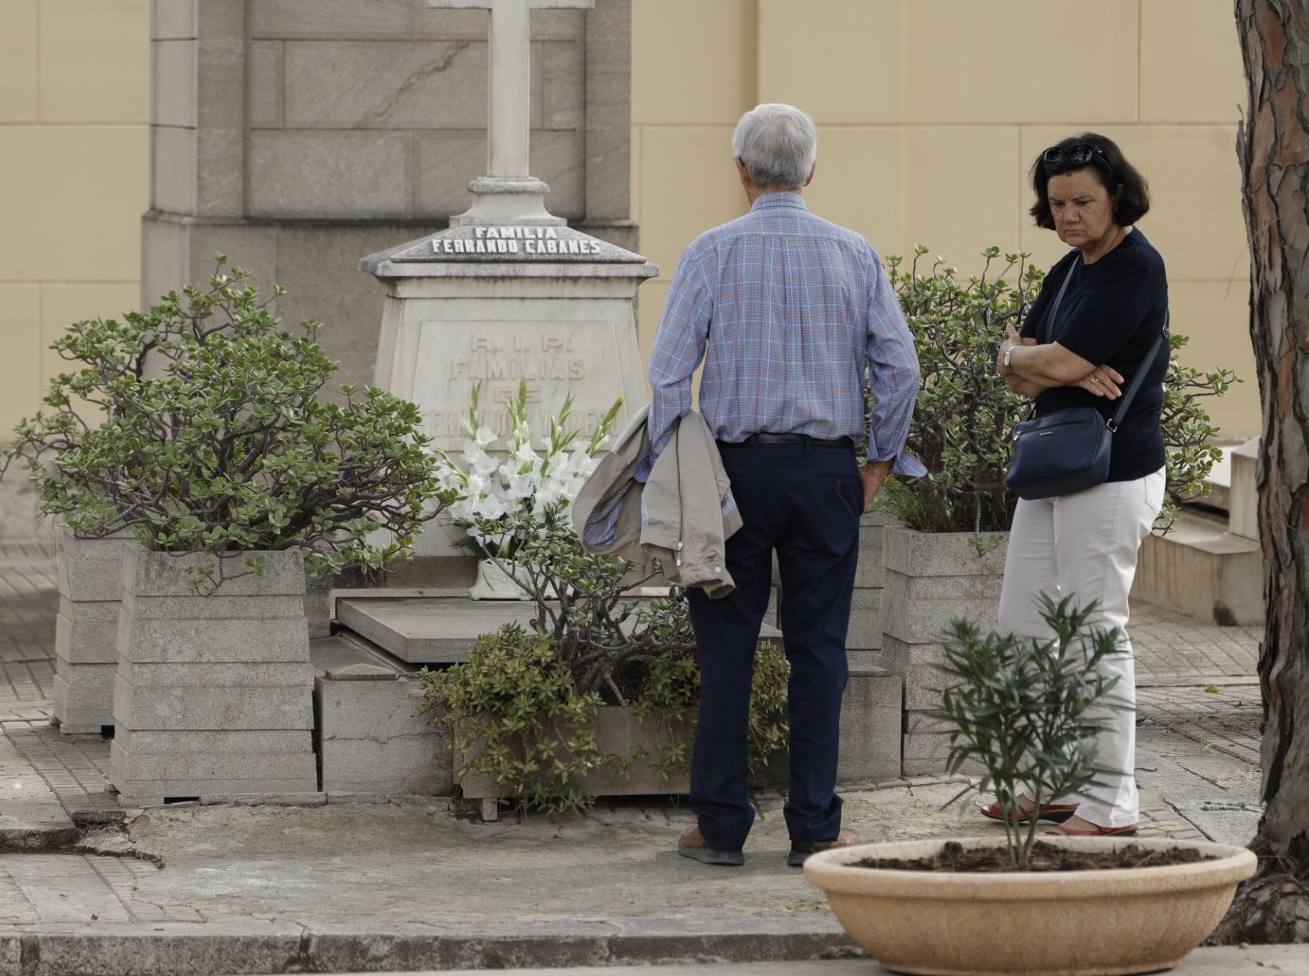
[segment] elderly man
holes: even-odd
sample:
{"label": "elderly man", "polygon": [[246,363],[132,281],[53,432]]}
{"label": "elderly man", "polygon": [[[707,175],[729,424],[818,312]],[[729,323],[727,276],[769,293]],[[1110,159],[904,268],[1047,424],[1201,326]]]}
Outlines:
{"label": "elderly man", "polygon": [[[699,404],[718,445],[744,525],[727,543],[726,563],[737,589],[718,601],[698,589],[688,593],[702,676],[700,709],[691,773],[691,806],[699,822],[679,838],[679,854],[710,864],[743,865],[742,849],[754,818],[747,784],[747,723],[754,653],[770,594],[773,551],[777,553],[782,588],[781,623],[790,669],[790,787],[784,813],[792,844],[787,863],[798,867],[811,852],[858,842],[852,831],[841,829],[841,800],[835,793],[840,707],[847,676],[846,643],[857,555],[860,516],[890,473],[917,476],[926,471],[903,451],[920,376],[907,324],[876,253],[860,235],[809,213],[800,193],[814,177],[817,132],[809,115],[789,105],[765,103],[742,116],[732,140],[736,168],[750,205],[749,214],[703,234],[688,247],[679,262],[656,336],[649,371],[653,396],[647,432],[656,458],[680,418],[691,410],[692,374],[704,360]],[[865,435],[865,376],[876,398],[871,431]],[[854,446],[867,436],[868,463],[858,466]]]}

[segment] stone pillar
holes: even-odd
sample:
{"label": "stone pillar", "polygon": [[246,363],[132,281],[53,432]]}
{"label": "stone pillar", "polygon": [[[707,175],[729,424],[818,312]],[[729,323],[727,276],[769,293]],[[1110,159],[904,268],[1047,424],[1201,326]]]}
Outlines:
{"label": "stone pillar", "polygon": [[[368,383],[373,378],[378,336],[377,291],[370,277],[359,272],[358,257],[445,227],[472,199],[465,186],[484,172],[486,157],[486,10],[425,10],[417,0],[156,0],[153,11],[152,204],[143,225],[142,301],[148,306],[169,289],[208,278],[215,251],[252,270],[259,285],[279,281],[290,290],[275,308],[289,323],[312,317],[325,323],[319,337],[332,356],[342,361],[339,382]],[[635,250],[636,228],[629,218],[630,0],[597,0],[595,11],[539,10],[531,16],[533,78],[530,119],[533,171],[552,188],[546,205],[592,236]]]}

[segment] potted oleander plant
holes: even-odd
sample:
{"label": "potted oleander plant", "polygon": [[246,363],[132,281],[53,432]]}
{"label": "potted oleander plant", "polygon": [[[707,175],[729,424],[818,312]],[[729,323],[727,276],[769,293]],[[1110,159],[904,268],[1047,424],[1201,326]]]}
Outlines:
{"label": "potted oleander plant", "polygon": [[[1028,254],[985,249],[983,270],[967,279],[921,244],[908,262],[899,257],[887,257],[888,273],[914,337],[922,378],[906,449],[924,463],[930,475],[910,481],[888,479],[880,503],[895,519],[882,538],[885,581],[881,607],[883,664],[905,678],[906,729],[903,760],[906,776],[941,772],[947,752],[947,730],[929,716],[938,689],[934,667],[942,652],[939,636],[961,610],[981,624],[995,624],[1010,525],[1017,499],[1005,491],[1012,424],[1027,417],[1031,401],[1011,393],[994,368],[995,349],[1008,325],[1020,327],[1040,289],[1045,273],[1030,264]],[[1220,452],[1210,443],[1217,432],[1204,407],[1204,398],[1223,395],[1235,378],[1231,370],[1202,371],[1186,367],[1173,358],[1166,378],[1163,423],[1167,454],[1169,504],[1159,527],[1165,530],[1178,503],[1207,492],[1206,476]],[[1187,337],[1173,332],[1170,345],[1174,351],[1186,345]]]}
{"label": "potted oleander plant", "polygon": [[[805,864],[806,878],[825,892],[831,909],[854,940],[888,970],[926,974],[1109,976],[1160,971],[1176,965],[1219,924],[1240,881],[1253,874],[1257,858],[1245,847],[1156,839],[1038,836],[1035,819],[1027,826],[1006,824],[1004,837],[869,844],[814,854]],[[1100,775],[1093,739],[1112,710],[1125,706],[1115,698],[1113,680],[1097,673],[1096,661],[1119,652],[1114,633],[1087,627],[1095,606],[1077,607],[1070,596],[1057,603],[1045,597],[1041,611],[1054,636],[1048,642],[985,630],[968,619],[954,620],[943,648],[944,687],[932,713],[949,731],[948,770],[957,772],[967,762],[980,763],[985,774],[959,795],[991,790],[1010,803],[1021,789],[1039,803],[1092,786]]]}
{"label": "potted oleander plant", "polygon": [[415,406],[376,388],[341,387],[342,403],[323,397],[337,366],[316,341],[317,323],[286,330],[240,268],[230,268],[222,256],[208,285],[169,294],[147,312],[74,323],[53,347],[72,367],[52,380],[43,411],[19,423],[6,463],[25,461],[41,493],[43,512],[62,517],[74,535],[91,539],[124,535],[113,698],[112,780],[127,802],[155,803],[180,796],[316,792],[312,746],[312,687],[304,600],[306,575],[330,575],[352,565],[376,569],[405,552],[423,522],[439,513],[444,501]]}

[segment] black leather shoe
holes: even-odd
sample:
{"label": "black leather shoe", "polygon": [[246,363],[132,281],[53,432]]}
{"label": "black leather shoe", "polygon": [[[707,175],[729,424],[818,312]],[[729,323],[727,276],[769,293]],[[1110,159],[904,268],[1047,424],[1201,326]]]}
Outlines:
{"label": "black leather shoe", "polygon": [[792,841],[792,846],[787,858],[787,865],[793,867],[802,867],[806,859],[812,854],[831,849],[853,846],[860,843],[860,838],[854,831],[847,829],[842,829],[835,840],[829,841]]}

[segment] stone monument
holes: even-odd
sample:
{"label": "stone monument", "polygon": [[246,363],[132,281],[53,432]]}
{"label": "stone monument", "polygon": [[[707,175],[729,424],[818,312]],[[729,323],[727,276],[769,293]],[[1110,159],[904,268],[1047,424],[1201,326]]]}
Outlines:
{"label": "stone monument", "polygon": [[[330,355],[342,363],[337,382],[371,383],[377,354],[377,292],[372,278],[358,272],[359,257],[441,227],[469,205],[465,184],[484,171],[488,64],[486,10],[429,8],[414,0],[152,0],[151,203],[142,226],[142,301],[148,308],[166,290],[208,280],[216,251],[251,271],[261,289],[276,281],[289,289],[274,307],[288,324],[308,317],[325,323],[319,337]],[[534,171],[552,187],[550,206],[576,227],[623,247],[636,247],[636,228],[630,217],[630,0],[596,0],[595,10],[547,9],[531,16],[530,41],[535,68],[530,117]],[[0,497],[0,517],[14,503]]]}
{"label": "stone monument", "polygon": [[[575,423],[586,432],[592,431],[617,397],[625,399],[619,424],[646,400],[636,328],[636,293],[640,284],[659,270],[638,254],[572,228],[545,208],[546,183],[529,175],[530,78],[529,11],[544,8],[590,8],[595,0],[426,0],[430,7],[480,7],[491,9],[487,175],[468,184],[475,198],[469,211],[451,218],[450,228],[364,258],[360,265],[383,283],[385,296],[374,383],[420,405],[425,430],[439,448],[457,450],[466,438],[461,426],[474,384],[482,383],[483,420],[500,434],[507,433],[505,402],[526,382],[533,429],[572,395]],[[450,556],[451,529],[431,525],[418,544],[418,557]]]}

